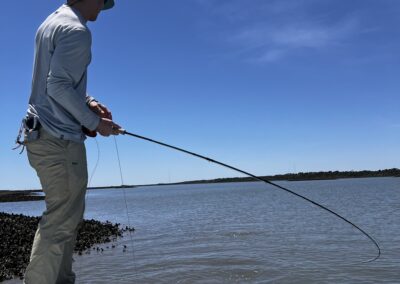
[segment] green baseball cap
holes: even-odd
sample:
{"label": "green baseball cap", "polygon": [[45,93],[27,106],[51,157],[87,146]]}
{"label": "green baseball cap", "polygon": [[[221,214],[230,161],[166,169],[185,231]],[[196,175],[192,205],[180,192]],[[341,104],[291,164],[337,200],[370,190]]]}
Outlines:
{"label": "green baseball cap", "polygon": [[114,0],[105,0],[104,2],[104,6],[102,10],[106,10],[111,9],[114,5]]}

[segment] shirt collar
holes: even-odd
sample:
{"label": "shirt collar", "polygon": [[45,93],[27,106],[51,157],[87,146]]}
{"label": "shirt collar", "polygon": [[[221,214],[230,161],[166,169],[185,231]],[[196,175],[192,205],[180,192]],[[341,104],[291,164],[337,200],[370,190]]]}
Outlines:
{"label": "shirt collar", "polygon": [[61,7],[71,9],[73,12],[79,19],[82,23],[86,24],[87,22],[87,21],[82,15],[79,10],[73,7],[66,4],[62,4],[64,5]]}

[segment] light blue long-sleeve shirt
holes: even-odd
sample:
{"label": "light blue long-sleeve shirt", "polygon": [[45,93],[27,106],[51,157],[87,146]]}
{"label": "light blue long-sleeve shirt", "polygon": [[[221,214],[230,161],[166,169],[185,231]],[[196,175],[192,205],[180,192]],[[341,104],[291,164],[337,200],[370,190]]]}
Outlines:
{"label": "light blue long-sleeve shirt", "polygon": [[93,98],[86,95],[87,77],[87,68],[91,60],[91,33],[86,25],[86,21],[77,10],[66,5],[62,5],[58,10],[53,13],[42,23],[37,32],[35,43],[35,55],[31,94],[29,102],[28,115],[37,116],[43,128],[52,135],[62,139],[81,142],[86,138],[81,129],[82,125],[91,130],[97,129],[100,118],[88,108],[88,104]]}

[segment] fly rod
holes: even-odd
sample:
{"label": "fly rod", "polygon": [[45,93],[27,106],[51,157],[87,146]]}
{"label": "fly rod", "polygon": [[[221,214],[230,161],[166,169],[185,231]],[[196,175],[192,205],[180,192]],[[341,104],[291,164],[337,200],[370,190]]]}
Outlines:
{"label": "fly rod", "polygon": [[381,254],[381,250],[377,242],[374,238],[369,235],[368,233],[358,226],[344,217],[330,209],[312,200],[293,191],[282,186],[272,182],[268,180],[254,175],[250,173],[226,164],[193,152],[155,140],[129,132],[124,129],[119,129],[119,133],[125,135],[133,136],[134,137],[154,143],[197,157],[205,160],[222,166],[241,173],[251,177],[255,179],[266,183],[285,191],[290,194],[294,195],[328,212],[341,219],[355,228],[368,238],[375,246],[377,250],[377,254],[375,257],[363,262],[371,262],[377,260]]}

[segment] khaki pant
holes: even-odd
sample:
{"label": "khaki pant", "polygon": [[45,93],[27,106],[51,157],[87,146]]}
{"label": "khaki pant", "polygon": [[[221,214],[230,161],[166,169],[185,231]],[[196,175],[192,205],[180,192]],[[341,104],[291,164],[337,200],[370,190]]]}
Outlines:
{"label": "khaki pant", "polygon": [[75,283],[75,275],[72,270],[72,258],[78,227],[83,217],[88,176],[87,171],[86,151],[84,143],[79,143],[58,139],[40,129],[40,139],[27,143],[28,158],[31,166],[35,169],[40,180],[45,196],[46,210],[44,211],[36,232],[33,245],[29,264],[26,271],[24,284],[33,284]]}

